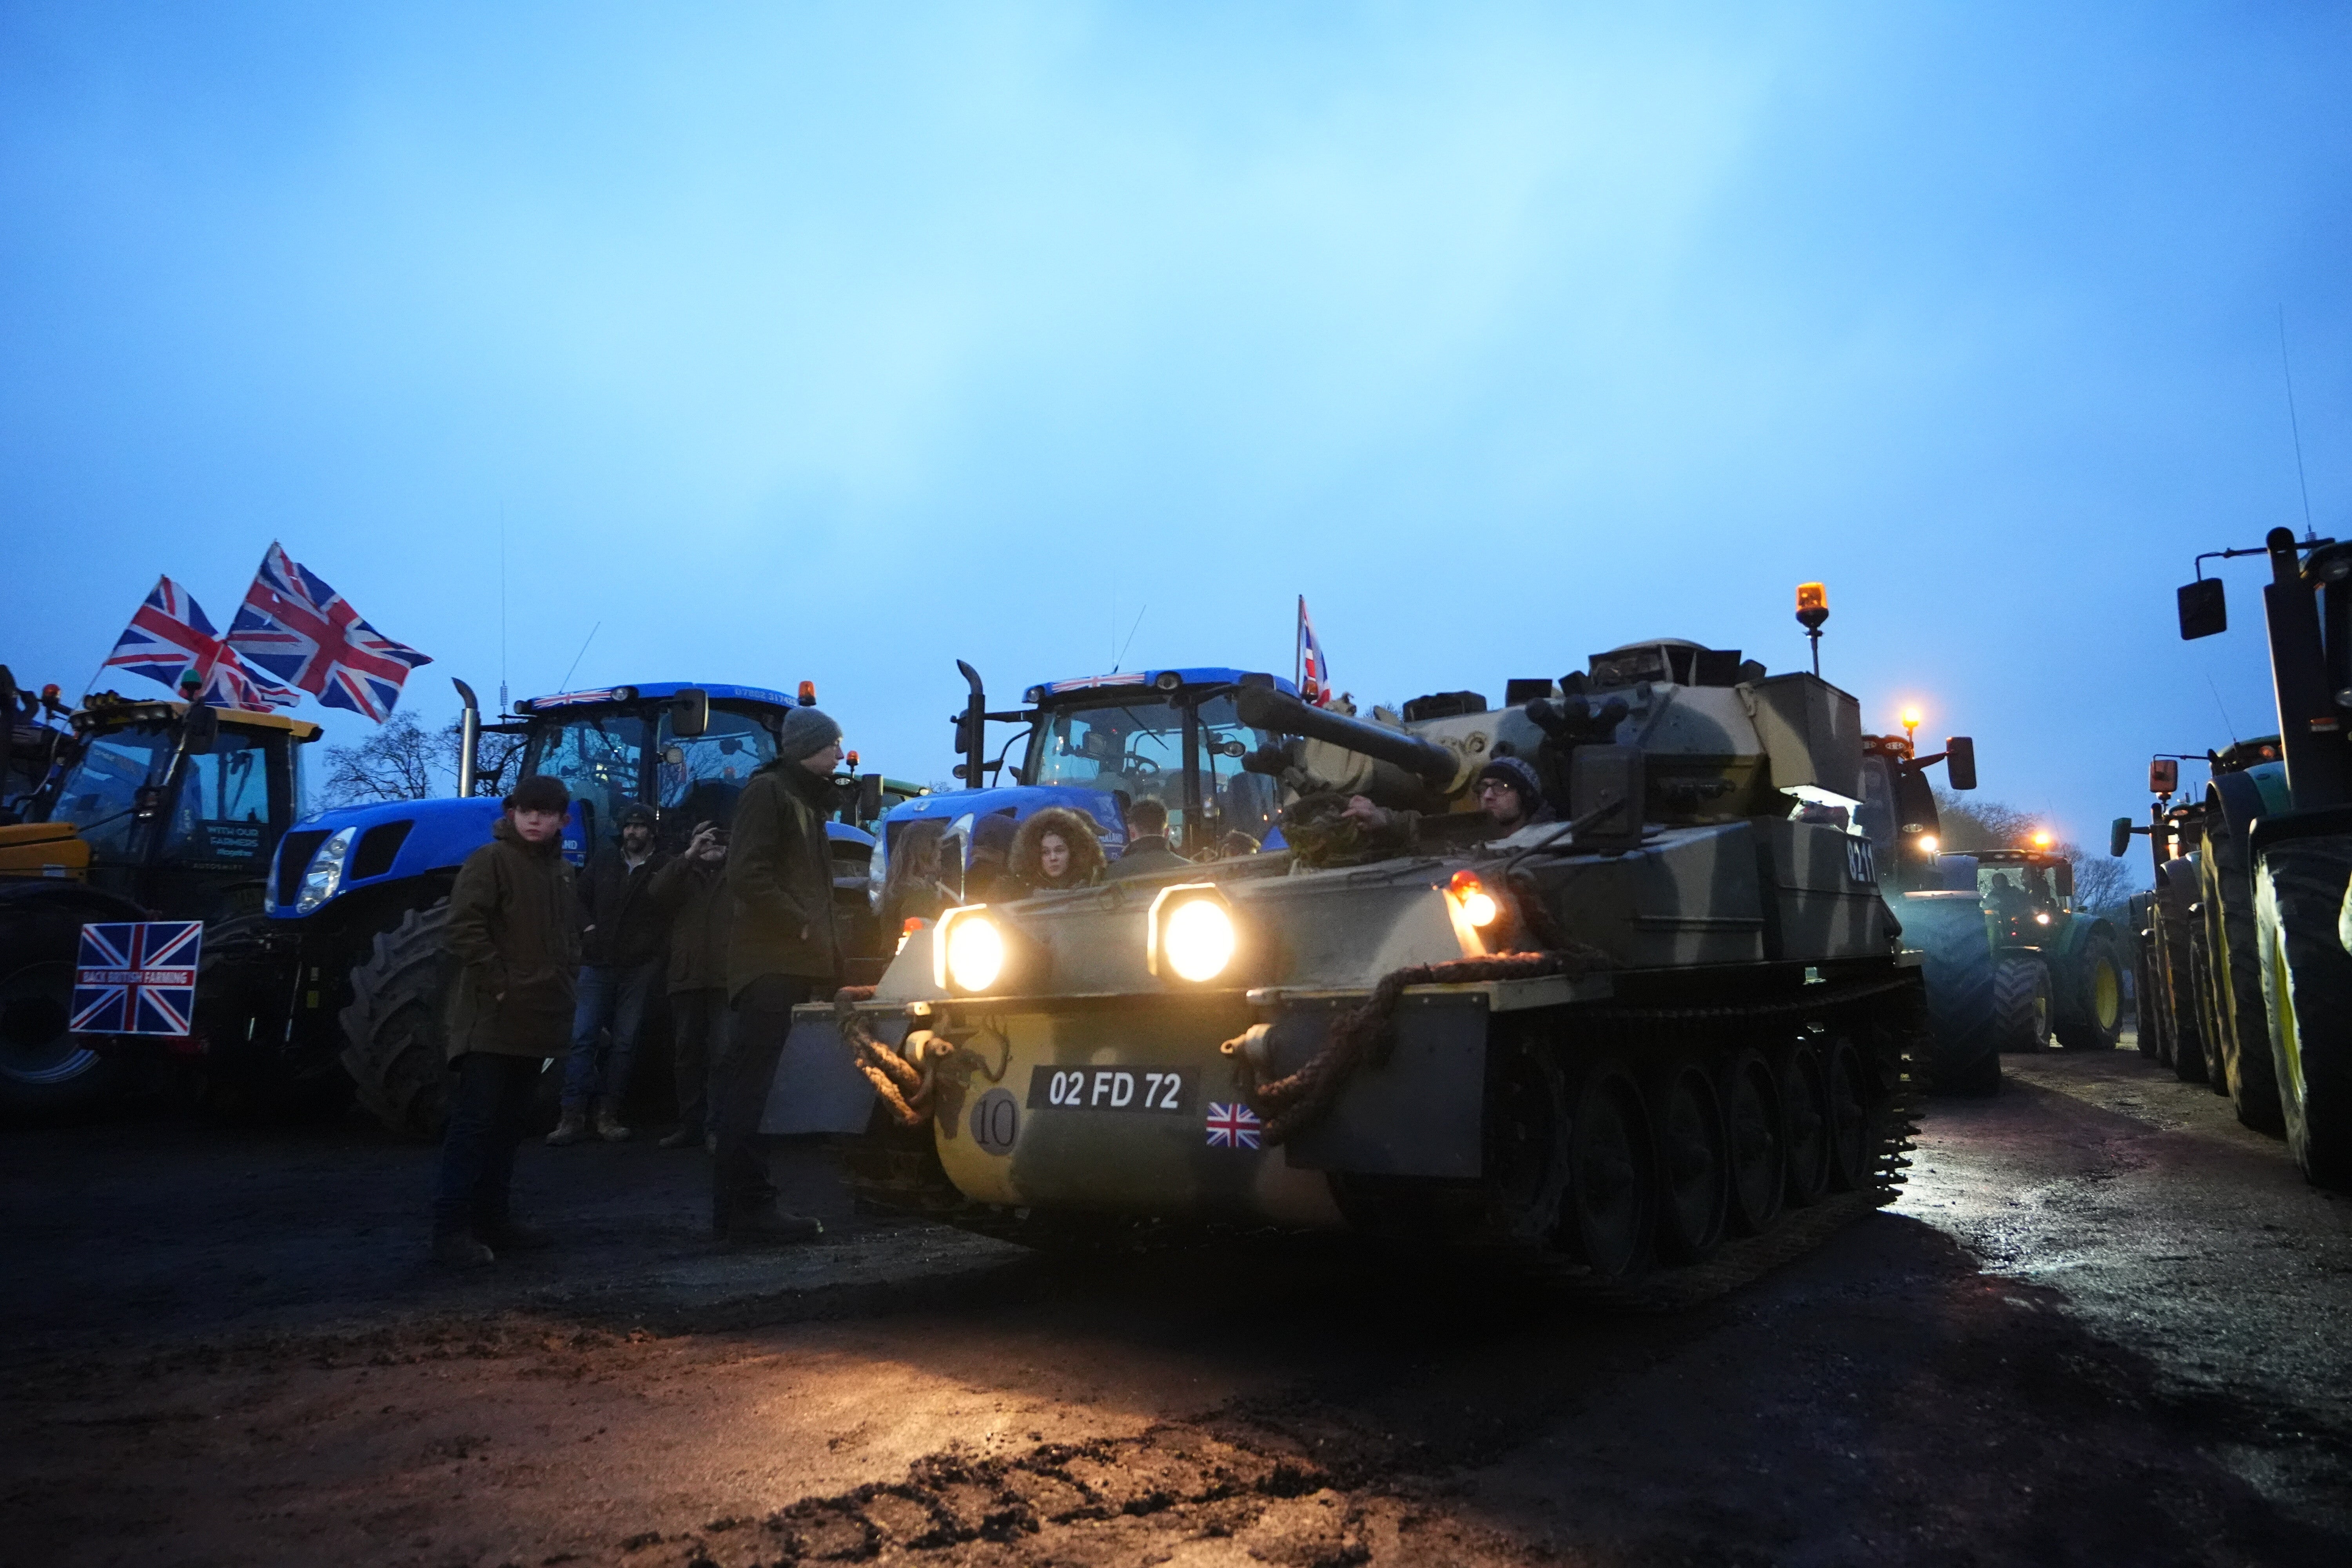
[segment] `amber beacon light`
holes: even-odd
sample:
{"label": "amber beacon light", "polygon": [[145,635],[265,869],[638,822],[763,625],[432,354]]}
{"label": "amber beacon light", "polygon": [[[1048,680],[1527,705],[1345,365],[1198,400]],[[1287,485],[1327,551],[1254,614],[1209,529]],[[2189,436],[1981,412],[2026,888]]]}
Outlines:
{"label": "amber beacon light", "polygon": [[1830,616],[1826,585],[1819,582],[1799,584],[1796,592],[1796,618],[1805,629],[1811,641],[1814,675],[1819,676],[1819,645],[1822,627]]}

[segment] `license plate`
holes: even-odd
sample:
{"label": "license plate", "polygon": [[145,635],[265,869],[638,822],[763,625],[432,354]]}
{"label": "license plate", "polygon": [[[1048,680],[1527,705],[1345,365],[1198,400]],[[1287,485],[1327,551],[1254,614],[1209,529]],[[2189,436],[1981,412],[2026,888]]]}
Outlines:
{"label": "license plate", "polygon": [[1059,1067],[1034,1067],[1027,1101],[1029,1109],[1175,1113],[1195,1110],[1196,1101],[1192,1076],[1178,1068]]}

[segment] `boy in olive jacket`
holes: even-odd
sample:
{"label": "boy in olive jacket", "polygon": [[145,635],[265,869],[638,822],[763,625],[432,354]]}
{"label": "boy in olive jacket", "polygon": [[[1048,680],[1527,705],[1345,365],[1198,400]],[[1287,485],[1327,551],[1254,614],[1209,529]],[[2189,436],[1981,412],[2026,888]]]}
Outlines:
{"label": "boy in olive jacket", "polygon": [[446,1022],[448,1057],[457,1078],[447,1121],[434,1211],[434,1258],[453,1268],[489,1264],[499,1252],[545,1246],[544,1237],[513,1221],[509,1194],[515,1152],[546,1059],[563,1053],[570,1043],[580,953],[574,877],[561,850],[569,801],[562,783],[543,775],[525,778],[507,799],[490,843],[474,851],[463,864],[452,891],[444,942],[457,970]]}
{"label": "boy in olive jacket", "polygon": [[719,1099],[714,1167],[714,1233],[724,1242],[755,1244],[807,1240],[822,1232],[819,1220],[779,1213],[764,1160],[753,1142],[796,1005],[835,993],[839,967],[834,927],[830,848],[824,823],[834,804],[830,779],[842,756],[840,727],[816,708],[791,709],[780,731],[777,760],[756,772],[737,803],[724,885],[733,902],[726,981],[734,1008],[734,1040]]}

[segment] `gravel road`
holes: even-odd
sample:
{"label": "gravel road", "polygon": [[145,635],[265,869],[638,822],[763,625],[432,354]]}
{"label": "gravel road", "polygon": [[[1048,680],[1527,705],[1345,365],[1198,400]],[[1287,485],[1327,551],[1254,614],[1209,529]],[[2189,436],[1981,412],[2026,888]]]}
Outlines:
{"label": "gravel road", "polygon": [[1640,1313],[1326,1241],[1264,1243],[1078,1264],[929,1227],[861,1222],[814,1150],[782,1157],[792,1194],[832,1225],[822,1246],[775,1256],[715,1254],[701,1237],[702,1157],[634,1144],[526,1152],[522,1196],[564,1246],[480,1279],[449,1279],[422,1267],[427,1152],[350,1125],[257,1133],[160,1120],[0,1135],[0,1564],[612,1564],[652,1568],[835,1559],[944,1563],[2352,1563],[2352,1204],[2305,1188],[2276,1143],[2235,1127],[2225,1102],[2125,1052],[2014,1058],[2000,1097],[1933,1103],[1903,1201],[1832,1229],[1811,1251],[1685,1310]]}

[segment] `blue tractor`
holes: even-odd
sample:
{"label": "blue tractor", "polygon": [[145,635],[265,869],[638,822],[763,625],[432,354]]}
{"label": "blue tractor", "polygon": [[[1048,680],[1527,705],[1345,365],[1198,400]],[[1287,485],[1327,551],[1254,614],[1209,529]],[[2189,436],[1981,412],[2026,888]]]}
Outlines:
{"label": "blue tractor", "polygon": [[[726,824],[751,773],[775,759],[777,731],[795,698],[759,687],[664,682],[569,692],[516,701],[512,717],[484,724],[471,690],[456,682],[465,705],[458,796],[334,809],[306,819],[283,837],[274,861],[239,999],[248,1037],[259,1034],[290,1068],[340,1058],[362,1104],[391,1129],[418,1136],[436,1135],[446,1112],[441,936],[457,868],[488,837],[502,806],[476,790],[475,763],[483,732],[520,738],[520,775],[559,777],[574,798],[563,851],[576,863],[615,834],[620,811],[640,802],[656,811],[658,843],[675,852],[699,821]],[[836,907],[845,950],[861,952],[879,946],[865,892],[874,838],[861,827],[913,787],[856,774],[837,775],[842,805],[827,828],[835,857]],[[803,682],[797,704],[814,704],[814,687]]]}
{"label": "blue tractor", "polygon": [[[888,811],[870,861],[869,898],[882,930],[895,937],[908,909],[945,897],[960,899],[979,819],[998,815],[1019,821],[1048,806],[1074,807],[1097,822],[1107,855],[1115,858],[1127,841],[1127,811],[1140,798],[1155,799],[1167,808],[1171,846],[1192,858],[1215,858],[1237,833],[1266,847],[1279,847],[1280,782],[1244,763],[1281,738],[1244,722],[1235,705],[1246,672],[1221,667],[1150,669],[1070,679],[1029,687],[1021,709],[991,712],[980,674],[959,659],[970,692],[967,706],[950,718],[962,761],[953,770],[966,788],[906,801]],[[988,759],[985,726],[992,723],[1022,726]],[[871,980],[887,963],[887,948],[853,971],[853,979]],[[1247,679],[1297,696],[1287,679],[1257,675]],[[1006,764],[1015,744],[1023,745],[1020,761]]]}

